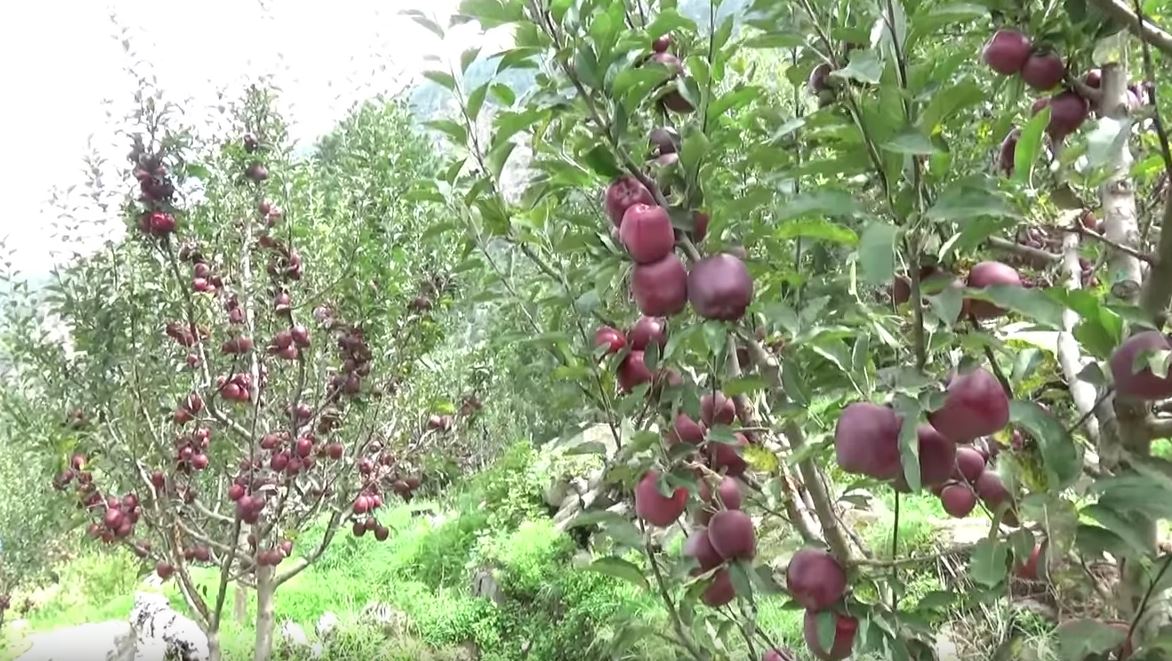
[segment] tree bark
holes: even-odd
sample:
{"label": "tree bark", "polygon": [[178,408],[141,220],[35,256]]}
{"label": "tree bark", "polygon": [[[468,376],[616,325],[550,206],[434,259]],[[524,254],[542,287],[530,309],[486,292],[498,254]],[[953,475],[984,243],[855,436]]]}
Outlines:
{"label": "tree bark", "polygon": [[246,589],[237,582],[234,587],[234,618],[237,624],[244,625],[247,621],[247,596]]}
{"label": "tree bark", "polygon": [[254,661],[269,661],[272,653],[275,619],[273,599],[275,588],[274,575],[276,570],[272,567],[265,566],[257,568],[256,574],[257,610]]}
{"label": "tree bark", "polygon": [[222,652],[220,644],[219,636],[217,631],[206,631],[207,639],[208,661],[221,661],[222,657]]}

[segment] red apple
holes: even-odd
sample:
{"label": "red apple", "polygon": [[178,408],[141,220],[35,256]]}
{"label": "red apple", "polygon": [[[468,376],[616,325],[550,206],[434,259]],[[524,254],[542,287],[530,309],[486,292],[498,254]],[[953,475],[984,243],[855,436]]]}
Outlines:
{"label": "red apple", "polygon": [[949,384],[943,407],[929,415],[929,421],[942,435],[956,443],[967,443],[978,437],[992,435],[1006,426],[1009,420],[1009,400],[999,381],[990,373],[981,367],[969,372],[955,376]]}
{"label": "red apple", "polygon": [[677,414],[671,429],[668,434],[668,438],[669,442],[674,443],[684,442],[694,445],[699,445],[704,442],[705,432],[705,428],[685,413],[681,412]]}
{"label": "red apple", "polygon": [[975,507],[978,497],[969,485],[960,483],[953,483],[945,486],[940,491],[939,496],[943,509],[951,516],[957,518],[967,517]]}
{"label": "red apple", "polygon": [[655,263],[635,265],[632,276],[631,290],[638,308],[645,316],[662,317],[671,316],[683,310],[687,300],[688,274],[681,260],[672,252]]}
{"label": "red apple", "polygon": [[698,564],[698,572],[702,573],[710,570],[722,564],[725,560],[713,547],[709,539],[707,528],[699,528],[690,534],[683,546],[683,554],[696,560]]}
{"label": "red apple", "polygon": [[732,321],[740,320],[752,299],[753,291],[753,282],[743,262],[731,254],[723,253],[700,260],[693,267],[687,278],[687,291],[689,300],[698,315],[705,318]]}
{"label": "red apple", "polygon": [[705,425],[712,426],[716,424],[730,425],[734,422],[736,413],[735,406],[733,399],[725,396],[721,391],[710,392],[703,394],[700,398],[701,419]]}
{"label": "red apple", "polygon": [[1055,87],[1062,82],[1065,72],[1065,67],[1063,61],[1057,54],[1050,52],[1035,52],[1029,56],[1022,68],[1020,74],[1024,82],[1032,88],[1038,91],[1047,91]]}
{"label": "red apple", "polygon": [[746,514],[738,510],[723,510],[713,514],[708,527],[708,535],[712,546],[720,556],[728,560],[739,559],[752,559],[756,553],[756,536],[751,518]]}
{"label": "red apple", "polygon": [[[1136,333],[1124,341],[1111,355],[1109,363],[1116,390],[1121,395],[1136,399],[1149,401],[1166,399],[1172,396],[1172,369],[1162,378],[1156,375],[1151,369],[1146,359],[1140,358],[1141,355],[1151,356],[1154,352],[1172,351],[1172,343],[1167,336],[1158,331],[1150,330]],[[1138,369],[1136,364],[1137,358],[1142,361]]]}
{"label": "red apple", "polygon": [[636,264],[650,264],[662,259],[673,251],[675,240],[674,230],[666,209],[656,205],[636,203],[625,211],[619,231],[620,239]]}
{"label": "red apple", "polygon": [[637,179],[630,175],[623,175],[614,180],[607,188],[605,196],[605,205],[606,213],[615,227],[621,228],[625,212],[632,206],[636,204],[654,205],[656,202],[650,191]]}
{"label": "red apple", "polygon": [[1047,130],[1053,139],[1060,140],[1066,136],[1078,130],[1088,117],[1089,113],[1088,101],[1070,89],[1051,98],[1048,103],[1051,109],[1051,115]]}
{"label": "red apple", "polygon": [[644,353],[640,351],[632,351],[623,359],[618,368],[617,379],[621,392],[629,392],[639,385],[651,382],[654,376],[644,363]]}
{"label": "red apple", "polygon": [[1002,28],[996,32],[985,46],[983,52],[983,58],[986,64],[996,72],[1002,75],[1012,75],[1021,71],[1030,55],[1031,46],[1030,39],[1016,29]]}
{"label": "red apple", "polygon": [[627,340],[631,346],[632,350],[643,351],[648,345],[653,343],[662,348],[666,345],[666,321],[658,317],[642,316],[637,320],[628,333]]}
{"label": "red apple", "polygon": [[626,343],[626,339],[620,331],[610,326],[600,326],[596,331],[594,341],[596,347],[606,346],[608,354],[616,353],[624,347]]}
{"label": "red apple", "polygon": [[735,433],[736,444],[731,445],[726,443],[712,442],[708,444],[709,461],[712,469],[718,472],[724,472],[727,476],[737,477],[741,476],[747,468],[747,464],[741,455],[740,449],[748,445],[748,440],[743,433]]}
{"label": "red apple", "polygon": [[[1015,269],[1003,263],[994,261],[984,261],[973,266],[968,275],[967,286],[976,289],[982,289],[993,286],[1003,286],[1022,287],[1022,280]],[[969,299],[966,303],[971,314],[978,319],[991,319],[1005,315],[1005,310],[988,301]]]}
{"label": "red apple", "polygon": [[903,475],[899,447],[901,421],[893,409],[868,402],[855,402],[844,409],[836,425],[835,434],[836,459],[840,468],[848,473],[868,476],[881,480],[891,480]]}
{"label": "red apple", "polygon": [[846,572],[836,558],[825,550],[813,548],[804,548],[795,553],[790,561],[786,571],[787,590],[797,603],[810,610],[822,610],[828,608],[838,602],[846,592],[847,584]]}
{"label": "red apple", "polygon": [[822,661],[841,661],[850,656],[858,628],[858,619],[849,616],[835,613],[836,622],[834,639],[830,649],[825,649],[819,641],[817,620],[819,612],[807,610],[804,621],[804,638],[808,648],[814,656]]}
{"label": "red apple", "polygon": [[660,475],[659,471],[653,469],[648,471],[636,486],[634,491],[635,511],[637,516],[650,524],[662,527],[666,527],[672,524],[684,511],[688,497],[688,491],[683,487],[676,487],[671,496],[664,496],[658,491],[657,483]]}
{"label": "red apple", "polygon": [[970,483],[974,483],[984,471],[986,466],[986,458],[977,450],[971,447],[964,446],[956,448],[956,468],[952,476],[964,480]]}
{"label": "red apple", "polygon": [[716,608],[726,605],[735,598],[735,588],[732,582],[728,569],[721,568],[714,573],[711,584],[707,587],[701,595],[702,602],[709,607]]}

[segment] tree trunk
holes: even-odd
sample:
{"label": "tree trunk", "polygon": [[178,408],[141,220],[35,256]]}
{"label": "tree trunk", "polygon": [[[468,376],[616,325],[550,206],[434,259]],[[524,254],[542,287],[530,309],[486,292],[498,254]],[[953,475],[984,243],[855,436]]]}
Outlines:
{"label": "tree trunk", "polygon": [[238,583],[234,584],[234,608],[233,612],[236,623],[240,625],[246,624],[247,620],[247,593],[245,587]]}
{"label": "tree trunk", "polygon": [[221,661],[222,657],[222,652],[218,635],[218,631],[209,631],[206,633],[207,637],[207,646],[208,654],[207,661]]}
{"label": "tree trunk", "polygon": [[257,568],[256,575],[257,609],[256,620],[256,631],[254,661],[269,661],[271,657],[275,624],[273,598],[276,587],[274,581],[275,568],[266,566]]}

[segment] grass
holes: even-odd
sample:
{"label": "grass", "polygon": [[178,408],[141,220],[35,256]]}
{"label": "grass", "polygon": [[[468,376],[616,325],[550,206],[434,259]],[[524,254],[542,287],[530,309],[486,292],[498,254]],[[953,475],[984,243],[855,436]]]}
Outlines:
{"label": "grass", "polygon": [[[312,642],[323,642],[326,660],[363,659],[444,660],[466,658],[472,649],[485,661],[609,658],[609,645],[632,622],[647,632],[624,644],[625,654],[613,658],[665,661],[677,657],[672,648],[654,634],[668,631],[666,613],[655,594],[612,576],[576,568],[583,553],[571,538],[555,529],[539,497],[550,466],[536,463],[534,450],[516,445],[494,467],[452,490],[446,499],[391,507],[379,517],[392,533],[385,544],[343,531],[317,563],[282,586],[274,598],[278,622],[294,621]],[[125,619],[149,567],[125,551],[89,548],[62,568],[55,589],[41,594],[39,605],[28,615],[28,632],[42,632],[89,622]],[[929,552],[935,542],[941,510],[931,495],[907,495],[900,497],[900,555]],[[776,642],[803,651],[803,612],[789,604],[784,595],[757,596],[758,624]],[[255,602],[249,592],[242,622],[233,619],[234,593],[230,587],[220,639],[227,659],[251,659]],[[877,497],[887,510],[859,531],[881,558],[890,553],[894,499],[888,491]],[[784,556],[797,549],[790,530],[771,521],[762,540],[762,557]],[[491,571],[504,597],[500,605],[472,595],[469,580],[476,571]],[[904,571],[907,604],[940,585],[932,573]],[[381,628],[362,617],[364,607],[382,603],[397,613],[395,626]],[[315,624],[327,610],[338,617],[339,626],[328,641],[316,641]],[[195,568],[192,576],[200,589],[213,596],[219,580],[216,570]],[[295,539],[295,554],[311,550],[323,532],[318,527]],[[179,609],[185,608],[173,581],[163,591]],[[673,539],[668,553],[678,553],[678,539]],[[740,639],[730,637],[730,646],[741,645]],[[7,638],[8,650],[20,642]]]}

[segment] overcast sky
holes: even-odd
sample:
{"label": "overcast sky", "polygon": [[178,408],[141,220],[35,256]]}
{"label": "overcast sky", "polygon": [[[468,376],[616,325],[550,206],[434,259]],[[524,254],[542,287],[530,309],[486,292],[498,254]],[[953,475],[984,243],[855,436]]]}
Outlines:
{"label": "overcast sky", "polygon": [[[444,42],[399,12],[413,7],[438,16],[445,25],[459,0],[205,0],[195,3],[154,0],[40,0],[6,3],[0,9],[0,143],[4,151],[0,163],[0,238],[14,254],[17,267],[29,274],[45,273],[54,245],[50,230],[57,213],[47,204],[52,188],[83,181],[82,166],[91,134],[108,143],[113,130],[103,99],[129,102],[134,87],[125,69],[131,62],[114,34],[126,27],[134,53],[148,62],[170,100],[191,99],[185,107],[196,109],[214,104],[217,89],[237,86],[261,73],[272,74],[281,89],[295,140],[310,141],[330,129],[353,101],[401,87],[405,76],[417,76],[425,67],[424,57],[429,54],[454,58],[476,38],[475,26],[462,26]],[[483,51],[489,54],[502,45],[499,34]],[[118,145],[112,159],[124,158],[128,145]],[[385,66],[386,73],[375,76],[371,73]]]}

